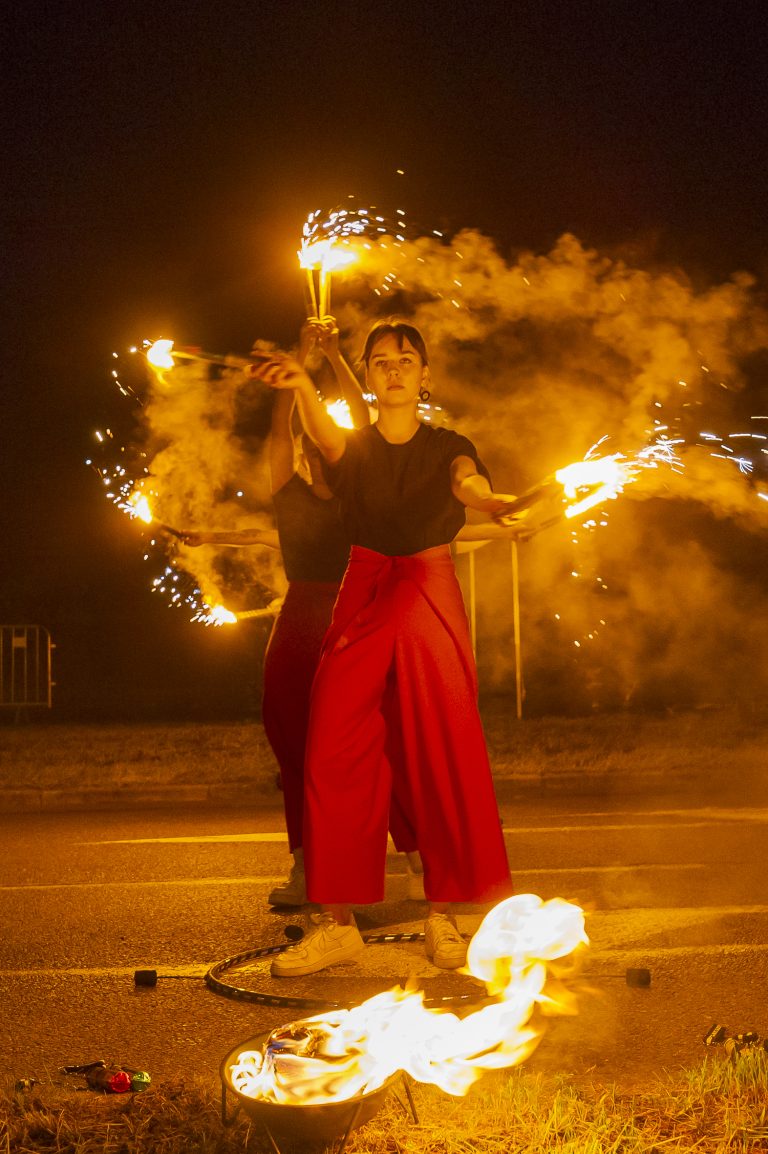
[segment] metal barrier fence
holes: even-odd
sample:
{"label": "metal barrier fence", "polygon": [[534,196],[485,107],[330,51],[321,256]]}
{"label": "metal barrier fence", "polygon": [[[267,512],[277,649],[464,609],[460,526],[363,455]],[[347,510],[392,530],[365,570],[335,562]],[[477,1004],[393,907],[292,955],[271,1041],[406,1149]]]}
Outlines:
{"label": "metal barrier fence", "polygon": [[39,707],[50,708],[52,703],[52,652],[54,645],[47,629],[37,625],[0,625],[0,708],[12,708],[19,711],[22,707]]}

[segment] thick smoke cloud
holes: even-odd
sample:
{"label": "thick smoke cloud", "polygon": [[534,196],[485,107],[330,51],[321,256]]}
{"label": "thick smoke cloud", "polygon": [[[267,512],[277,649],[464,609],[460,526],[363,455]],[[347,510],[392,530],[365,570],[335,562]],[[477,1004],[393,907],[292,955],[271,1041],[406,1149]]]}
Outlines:
{"label": "thick smoke cloud", "polygon": [[[659,706],[757,698],[767,682],[766,584],[761,567],[768,527],[768,428],[765,414],[768,319],[755,283],[743,273],[715,286],[696,286],[681,270],[659,269],[589,250],[567,234],[545,255],[522,253],[507,261],[486,236],[466,230],[449,241],[429,237],[397,245],[387,238],[334,281],[346,354],[353,363],[371,321],[387,314],[404,315],[424,331],[430,352],[434,402],[443,407],[443,418],[474,439],[500,490],[521,492],[607,438],[599,452],[633,454],[661,436],[676,441],[682,467],[647,469],[621,496],[580,525],[558,523],[519,546],[526,710],[534,713],[641,704]],[[144,412],[144,441],[161,519],[190,528],[235,528],[270,522],[264,431],[244,433],[247,405],[268,409],[269,398],[245,398],[243,376],[227,371],[214,380],[200,367],[175,370],[156,385]],[[510,544],[498,541],[476,554],[479,667],[484,692],[509,692],[514,670]],[[179,549],[175,561],[193,574],[208,601],[240,610],[266,601],[282,588],[280,571],[263,549],[239,550],[236,564],[220,550]]]}

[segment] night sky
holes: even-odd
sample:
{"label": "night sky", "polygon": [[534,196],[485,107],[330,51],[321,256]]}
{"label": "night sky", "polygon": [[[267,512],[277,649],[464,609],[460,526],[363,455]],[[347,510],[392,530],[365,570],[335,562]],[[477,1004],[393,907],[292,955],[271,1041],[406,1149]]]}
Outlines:
{"label": "night sky", "polygon": [[353,193],[361,202],[406,208],[409,219],[448,235],[467,227],[493,238],[501,253],[547,252],[564,232],[607,252],[640,255],[646,264],[683,268],[696,286],[719,282],[746,268],[764,285],[768,271],[768,21],[763,3],[610,2],[467,4],[298,2],[189,4],[63,3],[16,7],[5,27],[4,274],[7,325],[2,380],[2,541],[0,623],[34,622],[49,627],[58,645],[56,704],[61,716],[236,715],[247,713],[257,696],[264,623],[228,631],[197,627],[149,592],[139,530],[104,500],[95,475],[85,467],[94,428],[119,419],[121,402],[110,381],[110,355],[145,336],[172,333],[178,341],[223,351],[246,351],[255,336],[292,341],[304,314],[295,254],[302,223],[311,209],[331,207]]}

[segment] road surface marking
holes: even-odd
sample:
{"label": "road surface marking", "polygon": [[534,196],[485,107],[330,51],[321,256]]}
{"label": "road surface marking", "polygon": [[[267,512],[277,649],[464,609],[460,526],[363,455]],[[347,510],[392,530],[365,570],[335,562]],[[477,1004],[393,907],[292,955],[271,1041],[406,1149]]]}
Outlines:
{"label": "road surface marking", "polygon": [[[539,826],[529,825],[519,827],[503,825],[503,833],[510,836],[539,834],[570,833],[581,831],[628,832],[632,830],[663,831],[707,828],[721,824],[743,811],[702,811],[700,820],[680,822],[648,822],[640,821],[610,824],[590,823]],[[121,839],[105,839],[74,844],[84,846],[158,844],[190,844],[287,843],[286,832],[248,832],[227,834],[199,834],[165,837]],[[739,820],[768,821],[768,810],[745,811],[745,816]],[[692,811],[658,811],[657,816],[661,813],[667,813],[671,816],[689,816]]]}
{"label": "road surface marking", "polygon": [[[702,871],[712,868],[705,863],[672,864],[666,863],[640,865],[594,866],[551,868],[513,867],[513,876],[540,877],[556,877],[562,875],[582,875],[633,873]],[[148,880],[132,879],[129,888],[136,889],[166,886],[251,885],[273,885],[285,879],[282,875],[257,875],[230,877],[219,877],[152,879]],[[0,893],[17,891],[78,889],[85,888],[114,888],[126,890],[125,879],[120,880],[43,883],[28,883],[12,885],[0,885]],[[403,872],[386,872],[387,881],[397,878],[405,879],[408,875]]]}

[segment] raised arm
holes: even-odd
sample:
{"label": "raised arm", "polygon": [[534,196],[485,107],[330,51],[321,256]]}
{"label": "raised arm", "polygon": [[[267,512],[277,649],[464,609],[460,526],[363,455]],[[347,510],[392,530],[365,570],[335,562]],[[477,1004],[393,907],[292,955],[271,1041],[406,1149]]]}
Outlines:
{"label": "raised arm", "polygon": [[292,417],[295,405],[294,394],[288,391],[274,393],[272,406],[269,451],[270,481],[271,493],[274,495],[288,483],[295,471],[294,444],[292,430]]}
{"label": "raised arm", "polygon": [[370,413],[359,380],[341,353],[339,346],[339,331],[335,318],[329,315],[322,318],[317,333],[317,342],[333,370],[343,398],[347,402],[354,428],[362,428],[370,423]]}
{"label": "raised arm", "polygon": [[314,384],[297,360],[282,352],[272,352],[269,357],[252,364],[251,374],[276,390],[290,391],[296,398],[303,427],[318,447],[325,458],[332,462],[339,460],[344,453],[346,445],[344,434],[330,416],[318,396]]}

